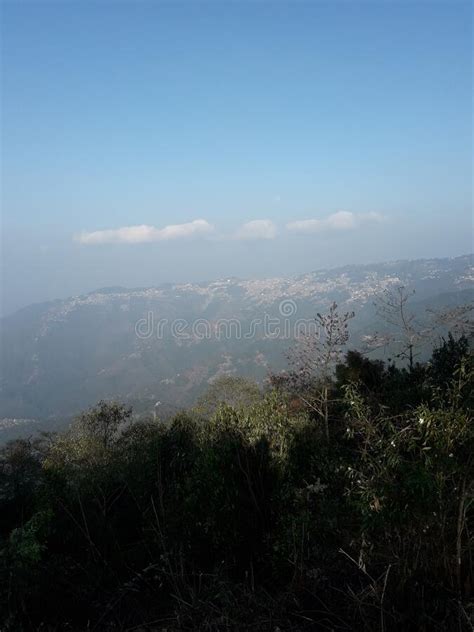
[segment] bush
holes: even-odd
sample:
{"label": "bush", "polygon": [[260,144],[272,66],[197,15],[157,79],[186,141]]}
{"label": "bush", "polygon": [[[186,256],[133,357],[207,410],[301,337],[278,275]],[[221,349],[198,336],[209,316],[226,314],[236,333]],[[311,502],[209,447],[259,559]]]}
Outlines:
{"label": "bush", "polygon": [[[135,629],[166,630],[318,630],[468,630],[471,601],[474,434],[471,413],[473,367],[468,348],[449,339],[434,354],[430,365],[404,370],[373,363],[352,352],[337,369],[327,419],[294,403],[296,394],[278,389],[236,408],[220,402],[211,414],[180,413],[167,425],[154,421],[130,423],[130,411],[119,404],[102,403],[81,416],[68,433],[39,441],[18,441],[3,448],[0,461],[0,574],[3,629]],[[400,389],[410,378],[412,383],[406,402]],[[325,422],[329,419],[331,431],[328,439]]]}

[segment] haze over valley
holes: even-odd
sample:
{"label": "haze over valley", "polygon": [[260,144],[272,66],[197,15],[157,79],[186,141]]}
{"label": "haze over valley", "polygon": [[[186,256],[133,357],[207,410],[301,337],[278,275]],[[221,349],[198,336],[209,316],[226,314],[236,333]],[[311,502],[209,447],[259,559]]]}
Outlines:
{"label": "haze over valley", "polygon": [[[118,399],[133,404],[136,414],[153,415],[156,402],[160,402],[159,414],[166,417],[183,407],[191,405],[221,375],[245,376],[264,385],[269,373],[286,367],[286,353],[293,344],[305,323],[313,323],[317,312],[325,312],[334,300],[342,311],[354,310],[356,316],[351,324],[350,348],[366,349],[371,333],[385,331],[391,327],[377,315],[374,300],[403,286],[407,292],[416,291],[410,299],[409,310],[416,313],[418,329],[428,328],[434,316],[426,310],[441,311],[472,302],[474,295],[474,271],[471,255],[448,259],[404,261],[321,270],[294,277],[251,280],[228,278],[206,283],[169,284],[147,288],[104,288],[88,294],[31,306],[3,319],[1,324],[3,367],[0,397],[0,438],[67,425],[73,416],[100,399]],[[419,351],[423,360],[446,329],[436,329]],[[371,357],[387,358],[394,354],[394,348],[371,349]]]}

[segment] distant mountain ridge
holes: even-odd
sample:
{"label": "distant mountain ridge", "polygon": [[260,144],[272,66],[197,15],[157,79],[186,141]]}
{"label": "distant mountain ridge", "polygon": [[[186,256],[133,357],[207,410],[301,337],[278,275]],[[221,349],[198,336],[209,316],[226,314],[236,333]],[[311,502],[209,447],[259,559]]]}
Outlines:
{"label": "distant mountain ridge", "polygon": [[[445,300],[452,304],[465,302],[473,299],[474,269],[472,255],[464,255],[456,258],[401,261],[327,269],[291,277],[278,277],[263,279],[240,279],[232,277],[205,283],[163,284],[155,287],[128,289],[118,286],[97,290],[84,295],[29,306],[1,320],[2,358],[2,373],[0,385],[0,419],[43,419],[69,416],[102,398],[118,398],[134,403],[138,410],[151,410],[157,400],[176,406],[187,405],[218,375],[225,373],[243,374],[261,380],[270,367],[277,369],[284,365],[284,352],[291,340],[266,335],[253,325],[264,318],[285,320],[310,319],[336,299],[342,310],[354,310],[357,315],[352,324],[352,345],[357,346],[362,336],[374,329],[373,297],[381,291],[403,285],[416,290],[414,303],[439,306]],[[225,338],[215,336],[216,328],[227,321],[239,321],[240,338],[231,335]],[[156,326],[165,319],[167,323],[162,335],[137,335],[137,323]],[[177,322],[186,323],[188,336],[172,335],[171,327]],[[200,336],[198,322],[208,337]]]}

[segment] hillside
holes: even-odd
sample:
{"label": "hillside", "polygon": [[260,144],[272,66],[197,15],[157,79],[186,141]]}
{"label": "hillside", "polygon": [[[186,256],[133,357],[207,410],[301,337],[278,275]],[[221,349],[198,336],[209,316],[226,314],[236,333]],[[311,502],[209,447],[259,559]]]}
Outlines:
{"label": "hillside", "polygon": [[428,308],[465,303],[473,299],[474,272],[470,255],[457,258],[405,261],[315,271],[297,277],[244,280],[233,278],[198,284],[170,284],[148,288],[128,289],[119,287],[100,289],[85,295],[29,306],[1,321],[2,353],[3,361],[0,400],[0,431],[6,437],[34,427],[52,426],[101,398],[118,398],[133,404],[137,412],[151,412],[158,400],[163,412],[192,403],[214,378],[224,373],[248,375],[261,382],[270,368],[277,369],[284,367],[286,350],[291,343],[296,320],[309,320],[335,300],[343,311],[354,310],[357,316],[351,325],[351,346],[360,346],[362,336],[382,326],[375,322],[374,297],[387,289],[405,286],[416,290],[411,305],[420,314]]}

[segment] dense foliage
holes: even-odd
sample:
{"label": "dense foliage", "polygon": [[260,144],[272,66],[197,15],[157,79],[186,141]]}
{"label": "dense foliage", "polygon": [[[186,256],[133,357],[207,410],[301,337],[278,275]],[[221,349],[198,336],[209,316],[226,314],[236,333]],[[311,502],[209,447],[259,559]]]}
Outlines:
{"label": "dense foliage", "polygon": [[[472,628],[473,476],[474,431],[471,417],[473,361],[466,339],[450,338],[434,351],[430,364],[399,368],[349,352],[325,381],[305,380],[304,389],[291,380],[273,379],[273,387],[261,395],[247,383],[228,384],[223,398],[214,389],[198,410],[181,413],[168,423],[153,421],[132,422],[131,411],[118,404],[104,402],[80,416],[68,433],[9,443],[0,454],[0,629],[5,630],[271,630],[465,630]],[[322,415],[315,393],[324,390]]]}

